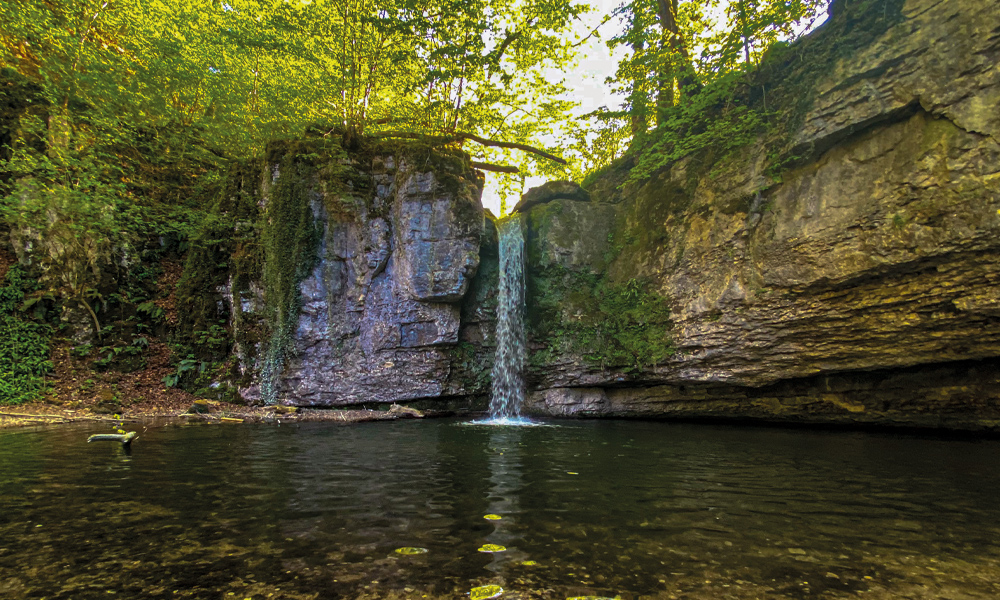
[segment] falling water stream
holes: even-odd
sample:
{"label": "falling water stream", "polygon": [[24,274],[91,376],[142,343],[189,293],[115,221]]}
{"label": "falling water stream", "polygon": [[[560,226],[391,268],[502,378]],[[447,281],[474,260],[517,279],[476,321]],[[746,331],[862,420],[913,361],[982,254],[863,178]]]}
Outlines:
{"label": "falling water stream", "polygon": [[514,214],[499,222],[499,251],[500,257],[499,298],[497,312],[496,354],[492,374],[492,393],[489,424],[525,424],[531,422],[522,418],[520,414],[525,395],[524,368],[526,349],[524,325],[524,240],[520,215]]}

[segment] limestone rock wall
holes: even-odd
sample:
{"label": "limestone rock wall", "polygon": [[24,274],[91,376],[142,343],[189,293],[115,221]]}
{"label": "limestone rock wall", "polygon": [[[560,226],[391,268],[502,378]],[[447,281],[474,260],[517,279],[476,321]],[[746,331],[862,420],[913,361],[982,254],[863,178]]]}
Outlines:
{"label": "limestone rock wall", "polygon": [[[884,28],[807,78],[791,66],[771,85],[806,103],[793,140],[798,163],[779,178],[771,174],[763,145],[710,169],[689,159],[676,164],[641,184],[622,185],[628,165],[621,165],[589,188],[591,199],[563,199],[527,207],[530,269],[529,304],[556,293],[567,307],[557,315],[564,331],[586,315],[575,307],[573,282],[593,272],[615,282],[640,281],[670,302],[672,326],[663,333],[672,340],[674,355],[656,365],[607,364],[580,348],[551,352],[544,349],[558,344],[558,328],[534,329],[533,407],[540,412],[630,415],[669,414],[742,416],[822,420],[928,422],[920,407],[937,407],[967,424],[1000,419],[1000,399],[995,380],[983,375],[1000,355],[1000,62],[1000,12],[992,0],[906,0],[895,3]],[[950,370],[953,385],[909,376],[912,398],[890,393],[884,403],[859,399],[850,381],[871,381],[871,372],[889,378],[921,365]],[[802,63],[829,55],[856,23],[875,18],[871,13],[851,13],[849,9],[793,49]],[[964,361],[984,361],[968,377],[976,395],[956,383]],[[840,378],[832,391],[819,393],[826,377]]]}
{"label": "limestone rock wall", "polygon": [[[484,276],[490,276],[490,256],[495,257],[496,234],[481,205],[482,182],[460,157],[439,157],[430,166],[402,152],[379,155],[355,166],[348,187],[333,186],[318,180],[312,183],[312,212],[321,232],[314,269],[299,285],[301,304],[296,327],[279,380],[278,401],[299,405],[329,406],[470,395],[484,391],[481,376],[493,327],[479,327],[493,318],[479,277],[481,246],[485,246]],[[260,398],[260,380],[242,391],[244,398]],[[277,166],[270,166],[271,180],[265,184],[264,203],[268,201],[267,189],[282,175]],[[463,338],[476,340],[476,348],[462,342]]]}

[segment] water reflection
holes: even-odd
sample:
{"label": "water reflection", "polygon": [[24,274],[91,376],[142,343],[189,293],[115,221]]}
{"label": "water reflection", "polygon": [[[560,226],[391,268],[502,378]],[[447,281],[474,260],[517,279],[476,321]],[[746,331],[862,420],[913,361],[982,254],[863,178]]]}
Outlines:
{"label": "water reflection", "polygon": [[[437,420],[342,427],[172,427],[146,431],[128,461],[115,447],[84,443],[88,431],[72,428],[0,433],[0,598],[105,598],[111,595],[150,598],[337,598],[455,597],[477,586],[501,585],[509,598],[565,598],[569,596],[727,598],[882,598],[1000,597],[999,442],[954,442],[864,434],[803,432],[611,422],[565,423],[559,428],[467,427]],[[485,543],[506,546],[506,553],[477,553]],[[403,547],[425,548],[427,553],[397,553]]]}
{"label": "water reflection", "polygon": [[487,513],[501,516],[499,520],[489,520],[494,529],[486,538],[487,542],[505,547],[506,551],[492,554],[492,561],[486,568],[495,573],[501,573],[505,564],[509,562],[526,560],[527,554],[515,545],[521,537],[515,526],[520,511],[519,496],[523,487],[521,471],[521,449],[523,429],[516,427],[502,427],[490,429],[487,448],[490,490],[487,499]]}

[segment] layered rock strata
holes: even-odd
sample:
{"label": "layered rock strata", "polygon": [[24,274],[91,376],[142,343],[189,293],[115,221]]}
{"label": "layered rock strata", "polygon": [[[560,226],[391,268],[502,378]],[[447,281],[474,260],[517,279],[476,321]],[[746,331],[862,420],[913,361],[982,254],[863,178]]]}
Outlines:
{"label": "layered rock strata", "polygon": [[[535,338],[535,350],[544,354],[532,373],[534,410],[551,414],[702,415],[835,421],[932,422],[935,409],[966,425],[1000,419],[1000,393],[990,372],[1000,354],[1000,33],[1000,12],[991,0],[905,0],[890,11],[841,12],[835,20],[792,48],[793,59],[772,85],[805,102],[792,141],[797,166],[775,177],[764,144],[709,168],[687,158],[641,183],[624,185],[627,161],[590,187],[591,200],[561,198],[528,206],[529,305],[559,296],[564,330],[586,316],[569,283],[602,274],[614,282],[640,281],[668,301],[671,309],[673,357],[656,365],[608,365],[584,348],[552,353],[553,327]],[[887,19],[865,44],[811,74],[796,66],[828,56],[858,20]],[[928,377],[897,375],[922,364],[952,373],[949,385]],[[964,390],[959,365],[977,361]],[[888,387],[894,390],[883,403],[871,399]]]}

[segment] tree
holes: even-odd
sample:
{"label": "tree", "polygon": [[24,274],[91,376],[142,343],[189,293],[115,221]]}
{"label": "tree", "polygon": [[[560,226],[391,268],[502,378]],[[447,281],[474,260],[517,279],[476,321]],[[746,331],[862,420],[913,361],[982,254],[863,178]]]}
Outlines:
{"label": "tree", "polygon": [[[246,0],[177,0],[168,4],[153,0],[68,0],[58,3],[12,0],[0,7],[0,61],[42,85],[55,113],[75,103],[88,105],[88,111],[150,127],[200,127],[209,141],[244,153],[259,150],[268,139],[300,131],[306,124],[320,122],[340,126],[354,135],[391,130],[436,134],[461,132],[510,142],[531,143],[567,106],[554,100],[563,88],[545,77],[545,68],[564,66],[573,54],[565,35],[571,21],[585,8],[568,0]],[[75,124],[63,126],[64,138]]]}
{"label": "tree", "polygon": [[[624,98],[623,114],[630,119],[632,137],[643,150],[632,176],[641,178],[660,166],[702,148],[715,146],[722,151],[747,143],[764,121],[764,116],[739,100],[734,92],[741,82],[745,83],[770,45],[780,40],[788,40],[809,27],[829,0],[710,0],[706,2],[691,0],[632,0],[623,4],[616,12],[621,15],[622,32],[608,41],[610,48],[626,47],[630,52],[619,62],[617,73],[609,81]],[[655,116],[656,131],[647,134],[651,114]]]}
{"label": "tree", "polygon": [[625,98],[625,109],[631,116],[633,134],[641,134],[647,130],[651,116],[655,117],[655,124],[662,124],[667,111],[681,101],[682,95],[695,92],[705,74],[697,71],[692,60],[690,48],[697,45],[704,36],[709,26],[703,13],[715,7],[715,2],[706,3],[689,1],[681,3],[677,0],[633,0],[622,5],[620,9],[623,31],[608,41],[610,48],[625,46],[632,51],[619,64],[617,73],[610,81]]}

